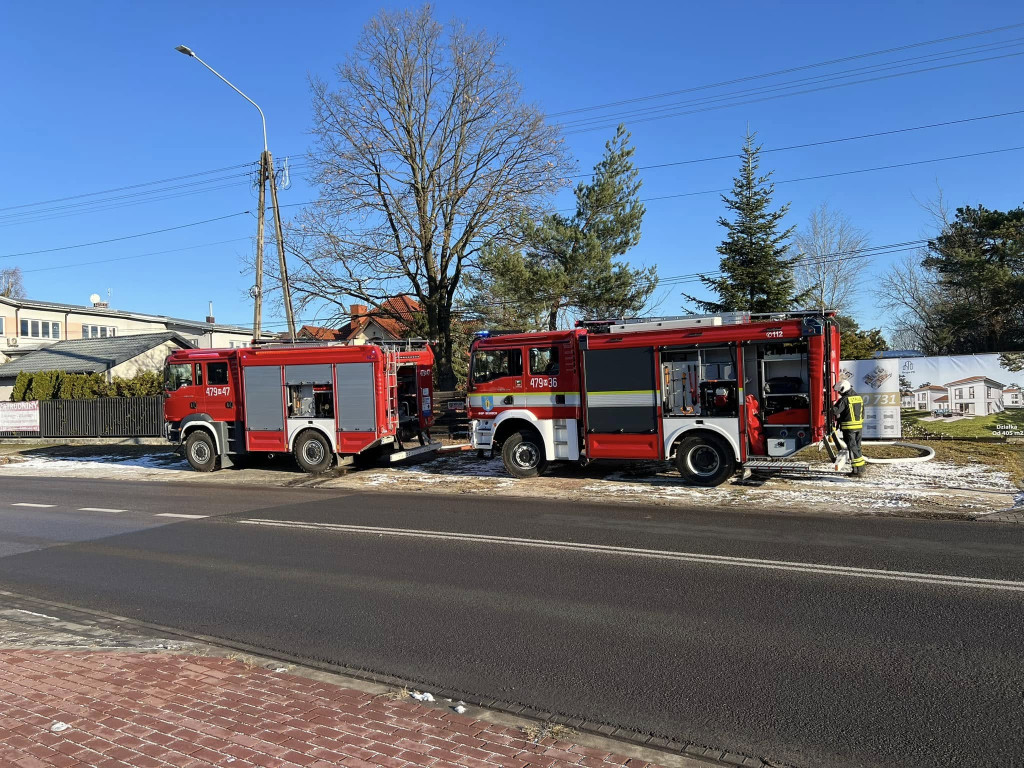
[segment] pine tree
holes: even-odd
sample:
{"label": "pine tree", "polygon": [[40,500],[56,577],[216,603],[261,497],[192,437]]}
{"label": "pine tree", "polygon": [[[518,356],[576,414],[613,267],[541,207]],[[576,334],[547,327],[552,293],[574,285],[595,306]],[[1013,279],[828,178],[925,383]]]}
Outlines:
{"label": "pine tree", "polygon": [[645,209],[637,196],[642,183],[631,159],[636,149],[630,145],[630,135],[621,124],[612,140],[606,143],[605,154],[595,167],[592,181],[576,186],[576,213],[570,217],[555,213],[525,227],[526,250],[523,254],[508,248],[485,251],[480,262],[484,277],[477,285],[481,306],[489,302],[505,309],[494,314],[510,318],[518,324],[529,323],[535,317],[539,326],[556,330],[561,313],[568,312],[584,317],[617,316],[640,311],[657,285],[656,269],[632,269],[628,263],[616,260],[639,242]]}
{"label": "pine tree", "polygon": [[756,313],[778,312],[793,309],[805,296],[795,294],[793,266],[800,256],[789,256],[791,246],[788,242],[796,227],[790,227],[780,232],[780,225],[789,209],[788,203],[775,210],[771,210],[774,185],[771,181],[772,172],[759,176],[759,157],[762,146],[754,143],[757,134],[747,130],[742,153],[740,174],[735,177],[731,196],[722,195],[722,199],[728,209],[736,213],[734,222],[721,216],[718,223],[727,229],[726,238],[717,250],[721,255],[721,277],[701,277],[702,283],[718,295],[718,301],[704,301],[685,294],[684,298],[710,313],[745,311]]}

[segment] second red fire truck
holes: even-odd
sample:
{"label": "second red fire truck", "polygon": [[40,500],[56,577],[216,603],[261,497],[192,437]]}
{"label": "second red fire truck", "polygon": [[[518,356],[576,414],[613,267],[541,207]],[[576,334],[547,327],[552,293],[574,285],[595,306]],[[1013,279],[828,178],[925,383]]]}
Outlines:
{"label": "second red fire truck", "polygon": [[649,320],[588,323],[572,331],[483,335],[473,342],[467,397],[473,449],[499,451],[507,471],[518,477],[534,477],[554,461],[581,462],[602,459],[673,460],[686,480],[705,487],[721,484],[743,466],[766,466],[824,438],[832,432],[832,386],[839,376],[839,334],[834,312],[801,312],[758,316],[742,313]]}
{"label": "second red fire truck", "polygon": [[429,429],[433,423],[432,406],[433,354],[428,345],[404,342],[393,344],[336,345],[283,345],[217,350],[194,349],[177,351],[168,357],[165,366],[165,434],[172,443],[184,443],[186,459],[195,470],[208,471],[231,464],[246,453],[293,453],[299,466],[307,472],[325,472],[339,456],[371,459],[398,450],[405,455],[437,447],[429,443]]}

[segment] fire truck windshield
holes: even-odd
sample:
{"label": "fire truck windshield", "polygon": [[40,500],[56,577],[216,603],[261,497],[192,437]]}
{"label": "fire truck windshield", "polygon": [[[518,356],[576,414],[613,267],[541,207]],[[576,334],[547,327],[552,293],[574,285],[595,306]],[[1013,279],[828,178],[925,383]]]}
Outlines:
{"label": "fire truck windshield", "polygon": [[193,382],[192,375],[192,363],[182,363],[180,364],[172,364],[165,366],[164,387],[166,392],[172,392],[184,386],[191,386]]}
{"label": "fire truck windshield", "polygon": [[470,378],[472,382],[478,384],[509,376],[522,376],[522,353],[520,349],[482,349],[474,352],[471,364]]}

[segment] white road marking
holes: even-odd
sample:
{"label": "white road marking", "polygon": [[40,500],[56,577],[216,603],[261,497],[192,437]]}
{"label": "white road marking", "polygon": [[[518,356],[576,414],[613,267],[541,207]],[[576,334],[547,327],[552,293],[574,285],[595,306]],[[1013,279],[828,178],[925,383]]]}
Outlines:
{"label": "white road marking", "polygon": [[243,519],[239,523],[259,526],[410,538],[420,538],[601,554],[715,565],[798,572],[847,577],[965,587],[1003,591],[1024,592],[1024,582],[916,572],[909,572],[808,563],[634,548],[618,546],[489,535],[324,523],[309,523],[281,520]]}
{"label": "white road marking", "polygon": [[101,512],[110,513],[122,513],[128,510],[122,509],[105,508],[93,507],[85,507],[83,508],[79,508],[79,511]]}
{"label": "white road marking", "polygon": [[158,513],[154,516],[163,517],[189,519],[199,519],[208,517],[208,515],[173,513]]}
{"label": "white road marking", "polygon": [[37,508],[51,508],[57,506],[53,504],[25,503],[13,503],[12,506],[22,507]]}

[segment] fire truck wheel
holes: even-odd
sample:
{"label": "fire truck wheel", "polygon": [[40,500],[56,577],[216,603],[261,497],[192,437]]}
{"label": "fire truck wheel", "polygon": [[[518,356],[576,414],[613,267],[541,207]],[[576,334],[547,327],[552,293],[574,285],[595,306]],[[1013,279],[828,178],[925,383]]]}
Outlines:
{"label": "fire truck wheel", "polygon": [[684,438],[679,444],[676,453],[676,464],[683,478],[692,484],[707,487],[719,486],[736,472],[736,461],[729,446],[722,440],[709,435],[696,435]]}
{"label": "fire truck wheel", "polygon": [[532,478],[543,474],[547,463],[544,453],[543,444],[538,434],[530,430],[523,430],[507,437],[502,446],[502,457],[504,466],[509,473],[518,478]]}
{"label": "fire truck wheel", "polygon": [[325,472],[331,467],[334,458],[331,446],[325,437],[320,433],[309,429],[298,436],[294,448],[294,456],[301,469],[308,473],[315,474]]}
{"label": "fire truck wheel", "polygon": [[202,472],[210,472],[217,468],[217,455],[213,439],[205,430],[197,429],[189,434],[185,442],[185,450],[187,461],[194,470]]}

